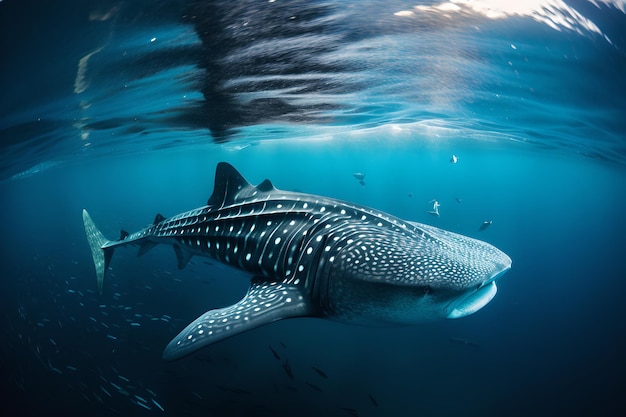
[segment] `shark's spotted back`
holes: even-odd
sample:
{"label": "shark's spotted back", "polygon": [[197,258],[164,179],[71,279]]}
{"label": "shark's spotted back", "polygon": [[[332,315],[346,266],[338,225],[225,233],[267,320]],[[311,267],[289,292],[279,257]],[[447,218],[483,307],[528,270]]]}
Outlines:
{"label": "shark's spotted back", "polygon": [[256,186],[251,185],[229,163],[219,163],[216,170],[214,191],[205,206],[167,219],[158,214],[152,226],[131,234],[123,232],[119,241],[108,241],[96,228],[87,212],[83,212],[86,232],[92,250],[100,291],[114,248],[130,244],[140,245],[139,256],[160,242],[173,245],[179,268],[184,268],[192,255],[209,257],[249,273],[252,278],[249,293],[235,305],[206,312],[182,331],[165,349],[164,359],[177,359],[209,344],[270,322],[288,317],[313,316],[367,324],[388,323],[412,323],[440,318],[457,318],[473,313],[489,302],[496,292],[496,281],[511,265],[510,257],[487,243],[430,226],[406,221],[376,210],[329,198],[279,190],[267,179]]}

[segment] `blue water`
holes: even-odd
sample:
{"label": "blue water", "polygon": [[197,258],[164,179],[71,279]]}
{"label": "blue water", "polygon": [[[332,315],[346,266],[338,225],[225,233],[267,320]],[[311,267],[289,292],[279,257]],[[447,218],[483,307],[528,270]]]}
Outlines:
{"label": "blue water", "polygon": [[[429,2],[192,1],[62,2],[0,0],[0,63],[1,327],[0,361],[3,416],[77,415],[300,416],[484,416],[623,415],[626,338],[624,331],[626,216],[626,4],[622,1],[546,1],[532,7],[487,1]],[[117,236],[121,227],[132,232],[150,223],[157,212],[169,216],[204,205],[212,191],[215,165],[228,160],[254,185],[268,177],[279,188],[339,198],[490,242],[514,260],[493,301],[470,317],[410,327],[368,328],[309,318],[281,321],[223,341],[171,364],[160,359],[163,348],[185,326],[206,310],[232,304],[245,295],[249,277],[207,259],[195,258],[180,272],[171,247],[158,247],[139,259],[133,249],[117,250],[103,294],[99,296],[80,211],[86,207],[106,236]],[[428,214],[433,198],[440,202],[440,218]],[[352,176],[354,172],[366,173],[364,187]],[[294,373],[291,379],[282,366],[287,359]],[[487,230],[477,230],[486,219],[494,222]]]}

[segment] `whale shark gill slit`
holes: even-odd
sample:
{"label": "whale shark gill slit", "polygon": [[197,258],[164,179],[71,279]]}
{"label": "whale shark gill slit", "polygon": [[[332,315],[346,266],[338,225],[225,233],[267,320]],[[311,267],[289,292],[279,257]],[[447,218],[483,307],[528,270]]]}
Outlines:
{"label": "whale shark gill slit", "polygon": [[207,311],[184,329],[166,347],[162,357],[168,360],[178,359],[215,342],[281,319],[308,316],[365,324],[412,324],[435,319],[458,318],[473,314],[485,306],[496,295],[496,283],[511,266],[511,258],[488,243],[423,224],[407,221],[373,209],[325,197],[276,189],[268,179],[253,187],[231,164],[220,162],[216,169],[214,190],[205,206],[168,218],[157,214],[152,225],[133,233],[122,233],[119,240],[109,240],[98,230],[87,211],[83,209],[83,221],[96,272],[98,290],[102,295],[104,279],[115,249],[122,246],[139,245],[138,257],[159,243],[173,245],[179,269],[185,268],[192,256],[208,257],[243,271],[252,277],[249,291],[239,302],[231,306]]}

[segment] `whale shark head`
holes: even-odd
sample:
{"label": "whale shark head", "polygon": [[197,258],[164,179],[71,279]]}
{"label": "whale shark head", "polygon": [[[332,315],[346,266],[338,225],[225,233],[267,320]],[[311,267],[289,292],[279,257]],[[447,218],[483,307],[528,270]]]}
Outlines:
{"label": "whale shark head", "polygon": [[504,253],[488,243],[431,226],[407,221],[407,229],[382,229],[371,235],[363,233],[344,248],[343,252],[328,273],[328,291],[321,297],[329,315],[344,320],[366,323],[372,322],[409,324],[446,318],[451,319],[465,317],[478,311],[492,300],[497,291],[497,282],[511,266],[511,259]]}
{"label": "whale shark head", "polygon": [[446,291],[453,295],[444,312],[449,319],[460,318],[473,314],[491,301],[497,292],[497,281],[510,269],[512,261],[509,256],[495,247],[485,242],[451,232],[425,225],[420,225],[424,230],[429,230],[432,236],[436,236],[440,249],[438,257],[434,258],[430,266],[436,270],[441,271],[441,280],[436,282],[435,289]]}

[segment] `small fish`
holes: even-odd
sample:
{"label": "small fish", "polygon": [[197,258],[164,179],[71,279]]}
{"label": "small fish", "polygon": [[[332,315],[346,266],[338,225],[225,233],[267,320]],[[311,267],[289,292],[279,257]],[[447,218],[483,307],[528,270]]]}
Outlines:
{"label": "small fish", "polygon": [[151,398],[151,400],[154,404],[155,405],[163,412],[165,411],[163,407],[153,398]]}
{"label": "small fish", "polygon": [[451,157],[449,162],[453,164],[456,164],[458,162],[458,158],[457,156],[453,154],[452,157]]}
{"label": "small fish", "polygon": [[455,337],[453,337],[449,339],[451,343],[459,344],[469,346],[476,348],[477,348],[480,346],[474,342],[471,341],[466,339]]}
{"label": "small fish", "polygon": [[366,184],[363,180],[359,180],[359,184],[364,187]]}
{"label": "small fish", "polygon": [[327,374],[320,369],[314,366],[312,366],[312,369],[318,374],[322,377],[326,379],[328,379],[328,378]]}
{"label": "small fish", "polygon": [[109,391],[104,388],[105,387],[100,386],[100,388],[107,396],[112,397]]}
{"label": "small fish", "polygon": [[376,399],[374,398],[372,394],[368,394],[370,400],[375,407],[378,407],[378,403]]}
{"label": "small fish", "polygon": [[281,341],[280,344],[284,349],[287,349],[287,347],[285,343]]}
{"label": "small fish", "polygon": [[430,211],[428,211],[426,212],[434,216],[439,217],[440,215],[439,211],[440,203],[435,199],[436,200],[432,200],[428,203],[433,204],[433,209]]}
{"label": "small fish", "polygon": [[60,375],[62,375],[62,371],[55,367],[51,364],[50,360],[48,360],[48,365],[51,371],[52,371]]}
{"label": "small fish", "polygon": [[311,388],[319,392],[323,392],[323,390],[318,386],[309,382],[306,382],[307,385]]}
{"label": "small fish", "polygon": [[462,199],[458,197],[454,200],[456,200],[456,202],[460,204],[462,201]]}
{"label": "small fish", "polygon": [[294,374],[293,376],[292,370],[289,364],[288,360],[284,360],[286,361],[282,364],[283,368],[290,379],[294,379]]}
{"label": "small fish", "polygon": [[273,355],[277,360],[281,360],[281,358],[279,354],[275,351],[271,345],[270,344],[269,348],[271,351]]}
{"label": "small fish", "polygon": [[357,410],[352,408],[345,407],[341,407],[342,410],[346,412],[353,417],[359,417]]}
{"label": "small fish", "polygon": [[98,402],[103,404],[103,401],[101,397],[94,391],[93,393],[92,391],[92,394],[96,399]]}
{"label": "small fish", "polygon": [[365,174],[360,172],[356,172],[352,174],[354,178],[355,178],[360,181],[363,181],[365,177]]}
{"label": "small fish", "polygon": [[412,198],[413,197],[413,193],[409,192],[408,195],[409,198]]}
{"label": "small fish", "polygon": [[147,404],[145,404],[139,401],[134,401],[134,403],[148,410],[151,410],[151,406],[150,408]]}
{"label": "small fish", "polygon": [[492,220],[488,221],[484,221],[482,225],[480,226],[479,231],[483,231],[484,230],[492,224]]}

